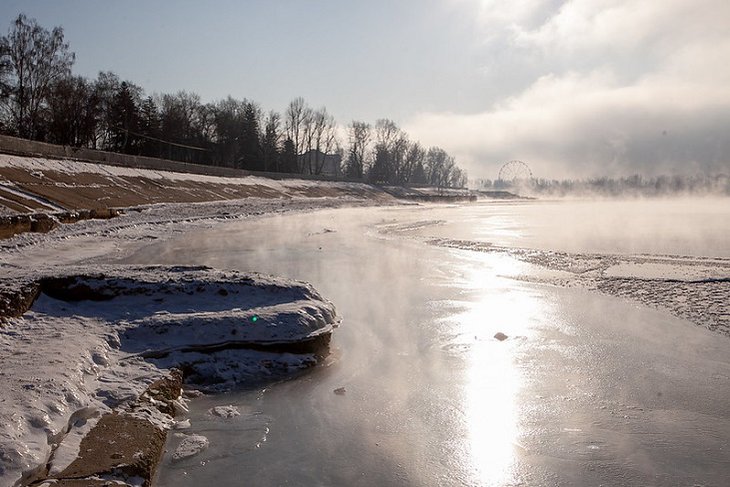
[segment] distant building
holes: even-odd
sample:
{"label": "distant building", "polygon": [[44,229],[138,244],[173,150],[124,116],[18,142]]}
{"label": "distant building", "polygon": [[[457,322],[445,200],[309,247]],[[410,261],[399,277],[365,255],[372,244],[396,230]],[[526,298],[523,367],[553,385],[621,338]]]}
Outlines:
{"label": "distant building", "polygon": [[339,154],[326,154],[317,150],[310,150],[298,156],[298,163],[302,170],[302,174],[316,174],[338,178],[342,176],[342,156]]}

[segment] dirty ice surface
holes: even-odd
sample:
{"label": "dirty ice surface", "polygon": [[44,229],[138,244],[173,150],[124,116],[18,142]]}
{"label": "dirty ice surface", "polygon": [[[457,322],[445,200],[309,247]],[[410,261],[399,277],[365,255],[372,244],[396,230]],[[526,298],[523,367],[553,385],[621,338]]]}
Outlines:
{"label": "dirty ice surface", "polygon": [[[730,476],[730,339],[727,335],[729,291],[727,238],[730,225],[730,207],[725,200],[682,203],[654,201],[624,203],[540,202],[322,211],[304,218],[291,215],[233,223],[142,249],[128,260],[135,263],[201,264],[265,272],[308,281],[336,303],[343,325],[333,339],[333,360],[296,380],[192,400],[186,435],[204,435],[210,445],[195,456],[175,461],[166,456],[158,479],[159,485],[231,485],[243,477],[251,485],[667,485],[724,486]],[[217,407],[236,407],[240,415],[223,418],[209,413]],[[167,451],[174,452],[180,439],[171,438]],[[653,231],[636,231],[650,219]],[[608,222],[597,235],[596,218]]]}

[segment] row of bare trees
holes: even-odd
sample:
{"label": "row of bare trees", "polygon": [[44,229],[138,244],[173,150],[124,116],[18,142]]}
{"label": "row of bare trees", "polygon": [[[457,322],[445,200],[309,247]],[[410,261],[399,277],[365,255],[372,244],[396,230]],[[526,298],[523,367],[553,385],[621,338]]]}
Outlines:
{"label": "row of bare trees", "polygon": [[326,108],[312,109],[303,98],[294,98],[282,115],[274,111],[264,112],[256,102],[229,97],[212,103],[203,103],[199,95],[189,92],[147,95],[141,87],[110,72],[102,72],[94,79],[73,75],[71,69],[76,58],[65,39],[62,28],[46,29],[21,13],[12,23],[8,34],[0,39],[0,133],[58,144],[254,170],[311,174],[323,174],[326,159],[345,162],[334,170],[352,179],[392,184],[431,184],[439,186],[464,186],[467,176],[457,167],[453,158],[440,148],[425,149],[389,120],[380,120],[373,126],[363,122],[353,122],[348,128],[346,150],[340,145],[340,135],[345,135]]}
{"label": "row of bare trees", "polygon": [[13,102],[4,104],[9,119],[19,136],[35,139],[38,135],[39,122],[44,117],[45,105],[56,83],[68,77],[75,57],[69,50],[69,45],[64,40],[62,28],[57,27],[50,31],[43,28],[33,20],[28,20],[22,13],[13,21],[9,34],[0,40],[1,57],[0,62],[0,93],[4,99],[9,98]]}
{"label": "row of bare trees", "polygon": [[347,176],[356,179],[365,177],[372,182],[395,184],[419,184],[443,187],[465,187],[467,182],[467,174],[457,166],[453,157],[439,147],[424,148],[419,142],[410,140],[408,134],[397,126],[391,119],[380,119],[372,126],[362,121],[353,121],[348,128],[348,145],[345,172]]}
{"label": "row of bare trees", "polygon": [[341,151],[337,135],[337,125],[333,116],[328,113],[325,107],[317,110],[313,109],[307,105],[303,98],[299,97],[293,100],[286,109],[285,118],[285,130],[286,140],[290,142],[298,155],[298,173],[317,174],[321,173],[324,165],[324,156],[333,152],[338,152],[341,158]]}

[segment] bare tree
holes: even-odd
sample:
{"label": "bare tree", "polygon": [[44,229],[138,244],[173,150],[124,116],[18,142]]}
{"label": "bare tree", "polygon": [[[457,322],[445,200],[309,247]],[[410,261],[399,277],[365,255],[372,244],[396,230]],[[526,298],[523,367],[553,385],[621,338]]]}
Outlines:
{"label": "bare tree", "polygon": [[63,29],[55,26],[50,32],[39,25],[35,19],[29,19],[21,13],[12,23],[9,34],[0,39],[0,55],[12,74],[9,84],[9,96],[5,99],[10,124],[18,135],[32,139],[36,137],[42,121],[42,112],[54,83],[70,75],[70,70],[75,58],[75,54],[69,51],[69,45],[64,40]]}
{"label": "bare tree", "polygon": [[371,181],[393,184],[397,182],[397,158],[402,155],[404,142],[407,140],[405,135],[397,125],[392,120],[386,119],[378,119],[375,125],[375,142],[373,163],[369,170],[368,175]]}
{"label": "bare tree", "polygon": [[358,121],[353,121],[348,129],[349,144],[347,157],[346,170],[346,175],[351,178],[362,179],[368,168],[367,159],[370,148],[369,147],[372,136],[370,125],[364,122]]}
{"label": "bare tree", "polygon": [[149,96],[142,101],[140,108],[140,121],[139,128],[142,139],[140,142],[140,153],[146,156],[159,157],[161,153],[160,127],[161,129],[159,110],[153,98]]}
{"label": "bare tree", "polygon": [[211,103],[199,103],[196,108],[196,113],[194,119],[194,123],[195,133],[200,137],[199,144],[205,146],[210,146],[215,138],[216,135],[215,130],[216,129],[215,106]]}
{"label": "bare tree", "polygon": [[280,172],[279,157],[281,138],[280,126],[281,122],[279,113],[272,111],[268,113],[264,122],[264,130],[262,135],[261,146],[264,168],[265,171],[271,171]]}
{"label": "bare tree", "polygon": [[302,121],[302,147],[298,152],[299,168],[299,172],[305,174],[313,174],[313,151],[315,127],[314,114],[313,109],[308,109],[305,116]]}
{"label": "bare tree", "polygon": [[400,170],[401,184],[410,183],[417,183],[422,182],[416,180],[420,175],[419,171],[423,170],[422,166],[425,156],[425,152],[421,145],[417,142],[413,142],[408,145],[408,148],[402,163]]}
{"label": "bare tree", "polygon": [[217,150],[217,163],[225,166],[234,167],[237,165],[240,158],[240,136],[244,129],[244,113],[245,103],[237,100],[229,96],[225,99],[218,101],[215,105],[215,139]]}
{"label": "bare tree", "polygon": [[100,72],[93,84],[95,95],[99,101],[99,108],[101,115],[92,144],[92,148],[111,149],[113,132],[113,124],[111,118],[112,110],[111,108],[114,103],[115,97],[121,86],[121,80],[114,72]]}
{"label": "bare tree", "polygon": [[0,40],[0,106],[4,113],[0,113],[0,131],[4,132],[8,132],[9,127],[7,125],[9,121],[8,112],[9,103],[12,92],[12,68],[9,56],[5,55],[7,49],[6,44],[1,37]]}
{"label": "bare tree", "polygon": [[438,147],[431,147],[426,154],[425,165],[427,179],[429,184],[442,188],[448,185],[451,172],[455,165],[453,158],[445,151]]}
{"label": "bare tree", "polygon": [[389,170],[390,176],[390,180],[397,184],[401,185],[408,182],[408,174],[404,167],[408,151],[411,144],[406,133],[402,131],[399,131],[392,144],[390,159],[390,166]]}
{"label": "bare tree", "polygon": [[160,110],[162,135],[165,140],[181,143],[191,144],[199,141],[199,124],[197,120],[201,103],[200,96],[196,93],[180,91],[174,94],[165,94],[161,96]]}
{"label": "bare tree", "polygon": [[453,188],[466,188],[468,181],[468,179],[466,171],[458,167],[454,167],[452,172],[450,178],[449,186]]}
{"label": "bare tree", "polygon": [[400,132],[400,128],[392,120],[386,119],[380,119],[376,121],[375,128],[375,141],[377,145],[382,145],[388,150],[392,149],[392,144],[398,136]]}
{"label": "bare tree", "polygon": [[99,100],[92,85],[85,78],[78,76],[59,79],[52,87],[48,100],[48,117],[47,138],[49,142],[77,147],[93,145],[94,140],[100,116],[99,105]]}
{"label": "bare tree", "polygon": [[[302,154],[305,150],[307,143],[305,134],[306,128],[311,122],[311,117],[312,111],[301,96],[292,100],[287,108],[285,115],[285,124],[286,138],[292,141],[297,155]],[[298,171],[302,173],[303,167],[302,163],[299,163]]]}
{"label": "bare tree", "polygon": [[310,145],[308,148],[309,158],[309,170],[310,174],[321,174],[326,160],[326,156],[332,152],[337,145],[337,127],[334,117],[328,113],[325,107],[316,111],[312,112],[310,127],[311,132],[308,141]]}

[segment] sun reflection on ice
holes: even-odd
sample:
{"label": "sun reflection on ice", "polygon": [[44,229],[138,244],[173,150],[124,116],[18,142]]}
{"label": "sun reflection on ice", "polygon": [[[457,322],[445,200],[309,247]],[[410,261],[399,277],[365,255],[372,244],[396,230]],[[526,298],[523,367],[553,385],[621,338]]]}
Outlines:
{"label": "sun reflection on ice", "polygon": [[467,374],[468,388],[465,407],[469,433],[470,459],[480,485],[504,485],[512,481],[518,432],[516,398],[520,385],[520,378],[513,367],[511,353],[505,349],[497,351],[483,351],[475,350],[471,358],[471,365]]}
{"label": "sun reflection on ice", "polygon": [[[515,277],[522,273],[521,262],[501,256],[485,256],[481,265],[470,265],[463,273],[465,287],[477,293],[476,298],[468,301],[466,310],[457,317],[462,339],[473,339],[473,346],[469,347],[465,377],[464,406],[468,438],[469,459],[476,483],[480,485],[511,485],[520,483],[516,476],[517,456],[522,448],[519,443],[519,423],[520,405],[517,398],[524,379],[516,361],[516,355],[525,341],[534,333],[532,327],[545,306],[539,295],[519,282],[505,277]],[[507,336],[501,340],[494,336],[500,333]]]}

